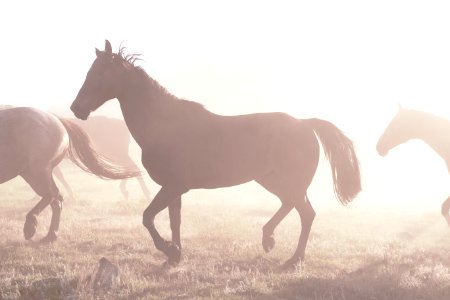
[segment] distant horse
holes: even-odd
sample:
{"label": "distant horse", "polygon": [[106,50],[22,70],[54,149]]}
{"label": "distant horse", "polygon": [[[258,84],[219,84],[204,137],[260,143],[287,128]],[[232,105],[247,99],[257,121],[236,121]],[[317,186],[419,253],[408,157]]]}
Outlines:
{"label": "distant horse", "polygon": [[78,166],[85,171],[92,173],[102,178],[121,179],[139,176],[141,173],[113,163],[95,151],[86,133],[77,125],[65,119],[58,118],[53,115],[33,108],[19,107],[15,108],[0,109],[0,184],[8,181],[19,175],[25,180],[42,199],[38,203],[27,215],[23,230],[25,239],[30,240],[36,232],[37,224],[37,217],[49,204],[52,209],[52,216],[48,234],[40,242],[51,242],[56,240],[59,226],[63,199],[53,179],[52,171],[66,155]]}
{"label": "distant horse", "polygon": [[[93,143],[96,150],[116,163],[138,170],[139,168],[130,156],[129,151],[129,146],[131,139],[130,133],[124,121],[104,116],[95,116],[86,121],[81,121],[77,119],[68,119],[82,128],[89,136]],[[70,186],[65,179],[63,174],[59,166],[54,167],[54,175],[64,186],[71,198],[73,198],[73,192]],[[143,176],[136,177],[146,199],[150,200],[150,193],[142,177]],[[127,179],[122,179],[120,186],[121,191],[124,198],[127,199],[129,194],[126,188]]]}
{"label": "distant horse", "polygon": [[[348,204],[361,190],[359,164],[352,143],[339,129],[329,122],[317,119],[298,120],[284,113],[264,113],[235,116],[224,116],[213,114],[197,103],[180,99],[170,94],[141,68],[134,65],[136,56],[124,54],[121,48],[117,54],[112,53],[111,44],[106,40],[105,51],[96,50],[97,57],[89,71],[85,81],[71,107],[77,117],[86,121],[90,113],[107,101],[114,98],[118,99],[126,123],[132,135],[142,149],[142,162],[152,179],[162,186],[160,190],[143,214],[143,223],[150,233],[156,248],[168,256],[168,265],[177,264],[181,258],[180,226],[181,214],[181,195],[192,189],[206,188],[210,189],[237,185],[254,180],[281,199],[282,206],[263,227],[262,245],[267,253],[274,247],[275,241],[273,237],[274,229],[294,207],[301,217],[302,228],[297,248],[293,255],[283,266],[287,268],[295,267],[304,257],[306,245],[315,213],[307,196],[307,191],[317,167],[320,153],[319,139],[330,162],[336,195],[342,204]],[[162,239],[154,224],[155,216],[168,206],[172,236],[172,242]]]}
{"label": "distant horse", "polygon": [[[379,139],[376,147],[378,152],[381,156],[385,156],[393,148],[412,139],[418,139],[423,141],[427,144],[439,155],[443,158],[446,163],[447,167],[450,173],[450,139],[447,137],[450,132],[450,121],[444,118],[433,115],[422,111],[410,110],[399,107],[398,113],[391,121],[384,132]],[[441,209],[442,214],[450,227],[450,197],[443,202]]]}

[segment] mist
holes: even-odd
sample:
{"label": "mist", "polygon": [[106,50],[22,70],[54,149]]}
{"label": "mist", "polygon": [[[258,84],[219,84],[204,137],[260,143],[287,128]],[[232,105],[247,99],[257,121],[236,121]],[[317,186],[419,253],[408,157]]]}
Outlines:
{"label": "mist", "polygon": [[[198,102],[215,113],[229,115],[274,111],[282,111],[299,118],[317,117],[333,122],[354,140],[360,158],[364,181],[363,192],[355,203],[382,203],[407,209],[416,207],[435,209],[449,191],[445,188],[448,177],[445,166],[439,157],[421,143],[412,142],[400,147],[383,159],[375,153],[376,141],[396,111],[398,103],[411,108],[420,109],[446,117],[450,115],[448,83],[450,79],[450,54],[448,4],[442,1],[427,3],[404,1],[379,1],[375,3],[361,3],[357,1],[304,3],[253,3],[229,2],[217,5],[204,1],[164,3],[150,0],[145,6],[137,0],[127,4],[132,10],[124,14],[121,2],[112,2],[107,13],[102,13],[103,5],[82,2],[63,5],[45,1],[38,4],[29,1],[27,11],[19,4],[2,4],[1,27],[10,28],[3,37],[2,57],[11,59],[4,60],[0,77],[2,81],[2,103],[20,106],[32,106],[70,116],[68,107],[74,98],[95,55],[94,47],[102,48],[104,39],[109,39],[117,52],[119,43],[130,53],[140,53],[142,60],[138,64],[170,92],[178,97]],[[333,202],[326,162],[318,170],[311,192],[313,202]],[[121,117],[117,101],[113,100],[94,114]],[[248,187],[254,194],[258,188]]]}
{"label": "mist", "polygon": [[[28,183],[19,176],[0,185],[0,256],[3,260],[0,275],[0,299],[76,298],[97,299],[293,299],[448,299],[450,274],[448,225],[441,214],[441,203],[450,196],[448,170],[444,160],[422,141],[410,140],[392,149],[383,157],[375,150],[378,140],[401,106],[450,119],[450,4],[446,1],[239,1],[94,1],[60,2],[45,0],[0,3],[0,26],[2,30],[0,104],[35,107],[65,118],[75,118],[70,108],[96,56],[96,48],[104,50],[105,40],[111,41],[113,53],[138,54],[136,64],[175,97],[198,102],[214,114],[237,115],[265,112],[283,112],[299,119],[319,118],[331,122],[353,141],[360,164],[362,191],[344,208],[334,194],[330,164],[321,149],[319,164],[307,194],[313,208],[292,209],[275,229],[268,225],[280,209],[281,201],[254,181],[227,188],[191,190],[183,195],[182,210],[175,206],[172,216],[164,209],[154,221],[148,218],[148,207],[161,187],[148,176],[141,162],[141,149],[133,139],[129,145],[129,155],[143,172],[143,179],[149,190],[148,196],[137,180],[122,181],[97,179],[65,159],[59,165],[73,191],[73,196],[57,181],[62,197],[58,194],[59,207],[41,209]],[[94,283],[81,284],[95,277],[105,259],[112,264],[120,278],[97,290]],[[124,119],[118,101],[113,98],[90,115]],[[48,227],[52,244],[40,245]],[[447,139],[447,132],[437,132],[443,139]],[[117,131],[105,134],[117,139]],[[181,216],[181,237],[177,209]],[[156,227],[162,235],[155,239]]]}

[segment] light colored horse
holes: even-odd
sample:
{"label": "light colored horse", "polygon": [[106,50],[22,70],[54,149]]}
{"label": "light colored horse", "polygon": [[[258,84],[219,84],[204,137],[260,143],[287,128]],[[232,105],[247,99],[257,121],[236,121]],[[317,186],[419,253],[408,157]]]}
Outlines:
{"label": "light colored horse", "polygon": [[[177,264],[181,258],[180,226],[181,214],[181,196],[191,189],[206,188],[210,189],[237,185],[254,180],[266,189],[279,197],[282,203],[281,207],[263,228],[262,244],[265,251],[270,251],[276,242],[273,237],[274,229],[294,207],[300,215],[302,227],[296,251],[283,267],[294,268],[304,257],[306,245],[315,213],[307,196],[307,191],[317,168],[320,152],[319,139],[331,164],[336,195],[342,204],[348,204],[361,190],[359,166],[352,142],[335,126],[329,122],[317,119],[300,120],[283,113],[265,113],[236,116],[221,116],[208,111],[197,103],[179,99],[169,93],[145,72],[142,68],[134,66],[135,56],[125,56],[121,49],[118,54],[113,53],[110,43],[106,40],[105,51],[96,50],[97,56],[71,108],[78,118],[87,119],[90,113],[108,100],[115,98],[119,100],[124,119],[132,135],[142,150],[142,162],[153,180],[163,186],[145,211],[143,217],[144,226],[148,229],[156,248],[168,256],[168,264]],[[173,242],[167,241],[160,236],[154,224],[155,216],[168,206]]]}
{"label": "light colored horse", "polygon": [[113,163],[95,151],[89,138],[79,126],[65,119],[59,118],[53,115],[33,108],[19,107],[15,108],[0,109],[0,184],[19,176],[23,178],[42,199],[38,203],[27,215],[23,230],[25,239],[31,239],[36,232],[37,224],[37,217],[49,204],[52,209],[52,217],[48,234],[40,241],[45,242],[51,242],[56,240],[59,227],[63,199],[54,181],[52,173],[55,166],[59,164],[62,159],[67,156],[78,166],[85,171],[92,173],[102,178],[119,179],[128,178],[139,176],[140,172]]}
{"label": "light colored horse", "polygon": [[[447,167],[450,173],[450,140],[448,136],[450,132],[450,121],[444,118],[420,111],[406,109],[399,107],[398,113],[391,121],[384,132],[379,139],[376,148],[378,152],[381,156],[385,156],[391,149],[412,139],[422,140],[427,144],[439,155],[443,158],[446,163]],[[442,214],[450,227],[450,197],[443,202],[441,209]]]}

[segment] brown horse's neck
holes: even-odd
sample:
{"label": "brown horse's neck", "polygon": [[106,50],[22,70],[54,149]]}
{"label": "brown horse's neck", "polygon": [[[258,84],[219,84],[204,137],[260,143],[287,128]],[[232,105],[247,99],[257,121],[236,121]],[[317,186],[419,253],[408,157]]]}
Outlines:
{"label": "brown horse's neck", "polygon": [[146,74],[144,70],[133,66],[125,78],[123,89],[119,100],[124,119],[132,135],[139,145],[143,148],[153,143],[158,143],[158,139],[162,136],[167,137],[167,132],[173,133],[177,130],[181,130],[190,123],[197,122],[217,116],[203,108],[203,106],[195,102],[179,99],[175,96],[171,94],[157,82]]}
{"label": "brown horse's neck", "polygon": [[118,99],[120,104],[124,119],[133,137],[140,146],[142,148],[146,146],[151,142],[155,132],[159,128],[167,121],[169,115],[172,111],[169,107],[178,101],[176,97],[170,94],[154,80],[147,75],[144,71],[134,66],[126,78],[122,95]]}
{"label": "brown horse's neck", "polygon": [[141,148],[145,146],[147,138],[144,133],[151,134],[151,128],[147,128],[146,123],[151,120],[156,120],[156,112],[152,108],[152,99],[148,99],[143,95],[136,94],[129,97],[121,98],[120,97],[119,101],[124,119],[131,134]]}

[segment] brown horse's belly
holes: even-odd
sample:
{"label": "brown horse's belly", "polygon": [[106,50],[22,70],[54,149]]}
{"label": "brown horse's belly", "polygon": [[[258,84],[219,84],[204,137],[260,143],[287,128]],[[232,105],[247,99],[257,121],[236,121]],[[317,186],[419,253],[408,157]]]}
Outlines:
{"label": "brown horse's belly", "polygon": [[[201,156],[193,155],[170,155],[170,153],[158,155],[154,152],[151,153],[143,151],[142,163],[147,170],[151,178],[157,183],[162,186],[180,186],[187,189],[192,189],[203,188],[210,189],[238,185],[255,179],[268,171],[268,160],[261,155],[257,157],[239,156],[220,154],[219,157],[206,154]],[[181,150],[177,153],[184,153]]]}

